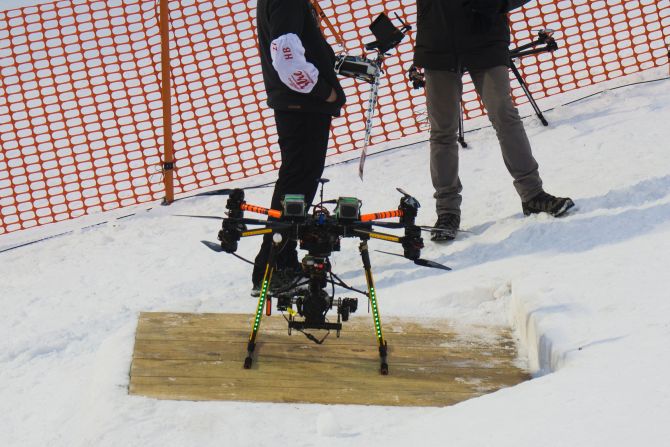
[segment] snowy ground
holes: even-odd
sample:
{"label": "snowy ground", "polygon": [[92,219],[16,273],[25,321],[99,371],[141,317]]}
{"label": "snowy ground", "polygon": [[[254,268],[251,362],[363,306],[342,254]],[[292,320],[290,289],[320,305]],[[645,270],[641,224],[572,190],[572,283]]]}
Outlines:
{"label": "snowy ground", "polygon": [[[580,210],[566,218],[524,217],[490,127],[467,135],[471,148],[462,152],[461,174],[464,185],[463,227],[470,231],[448,246],[428,245],[422,256],[450,265],[455,271],[447,273],[418,267],[403,260],[372,252],[382,315],[448,318],[461,323],[512,324],[536,378],[529,382],[447,408],[410,408],[159,401],[126,394],[135,326],[140,311],[252,312],[256,303],[248,296],[250,268],[234,258],[210,252],[198,242],[203,239],[215,240],[218,222],[171,217],[177,213],[222,214],[225,198],[194,198],[32,245],[0,253],[0,305],[3,309],[0,337],[0,446],[129,446],[404,445],[419,439],[426,445],[481,446],[666,446],[670,439],[670,384],[670,296],[668,278],[670,259],[670,80],[614,90],[546,113],[551,126],[545,129],[533,117],[525,120],[548,192],[574,198]],[[428,170],[428,146],[424,143],[369,157],[366,182],[359,184],[354,163],[327,168],[327,196],[356,195],[363,200],[364,210],[394,209],[399,197],[393,188],[400,185],[421,200],[420,223],[433,224],[434,214]],[[333,258],[335,271],[356,287],[365,285],[353,240],[348,240]],[[63,229],[63,225],[1,237],[0,246]],[[239,254],[251,257],[256,252],[257,238],[243,241]],[[266,204],[270,190],[249,191],[249,202]],[[372,248],[393,251],[396,246],[372,240]],[[271,176],[247,180],[247,184],[271,180]],[[70,228],[83,226],[83,220],[65,224]],[[657,70],[642,77],[663,77]]]}

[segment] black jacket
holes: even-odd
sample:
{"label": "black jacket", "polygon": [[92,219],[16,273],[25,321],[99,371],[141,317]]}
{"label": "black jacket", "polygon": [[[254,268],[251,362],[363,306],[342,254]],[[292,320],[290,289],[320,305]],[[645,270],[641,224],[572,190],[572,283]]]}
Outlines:
{"label": "black jacket", "polygon": [[510,32],[506,12],[521,6],[530,0],[510,0],[503,2],[501,12],[495,16],[490,29],[484,33],[476,33],[473,29],[473,15],[468,4],[462,0],[417,0],[417,36],[414,59],[414,64],[427,69],[450,70],[460,70],[489,68],[500,65],[510,66],[509,46],[510,42]]}
{"label": "black jacket", "polygon": [[[279,110],[323,113],[338,116],[346,98],[334,71],[335,55],[332,49],[325,39],[319,28],[314,9],[308,0],[258,0],[257,9],[257,18],[258,38],[262,69],[269,107]],[[319,70],[318,82],[310,93],[300,93],[292,90],[281,81],[277,72],[273,66],[270,51],[271,42],[281,36],[290,33],[296,34],[300,39],[305,49],[305,58]],[[338,97],[334,103],[325,102],[334,87]]]}

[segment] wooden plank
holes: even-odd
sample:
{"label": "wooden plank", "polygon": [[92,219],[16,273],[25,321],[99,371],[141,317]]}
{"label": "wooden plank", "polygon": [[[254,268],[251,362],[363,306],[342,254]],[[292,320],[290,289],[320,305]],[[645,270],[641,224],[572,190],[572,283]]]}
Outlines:
{"label": "wooden plank", "polygon": [[[432,366],[400,364],[393,363],[391,373],[387,376],[378,375],[379,363],[375,358],[359,360],[346,359],[340,360],[334,359],[324,360],[320,358],[295,360],[269,354],[260,357],[251,370],[242,369],[242,362],[229,360],[207,361],[134,359],[131,368],[131,377],[181,377],[259,379],[266,380],[271,383],[279,379],[297,380],[301,383],[308,383],[314,381],[319,384],[335,381],[342,383],[364,383],[366,386],[376,384],[383,386],[390,384],[401,384],[405,387],[426,386],[437,379],[446,377],[457,378],[471,377],[477,379],[478,383],[484,384],[495,382],[508,385],[526,376],[523,373],[513,369],[479,368],[454,368],[447,365]],[[451,385],[445,382],[442,387]]]}
{"label": "wooden plank", "polygon": [[356,405],[413,406],[440,406],[451,405],[486,393],[471,392],[463,393],[451,391],[436,391],[429,393],[413,390],[404,390],[395,391],[391,389],[379,390],[372,389],[368,390],[341,387],[335,388],[325,386],[315,389],[309,387],[297,386],[292,387],[269,385],[265,383],[253,385],[256,392],[253,394],[244,392],[251,386],[246,383],[216,382],[206,379],[181,383],[179,377],[173,380],[165,379],[161,382],[139,378],[131,386],[130,394],[138,394],[159,399],[184,400],[228,400],[257,402],[259,394],[264,396],[262,401],[281,403],[351,404]]}
{"label": "wooden plank", "polygon": [[[141,320],[137,330],[136,340],[178,340],[209,341],[229,341],[233,342],[248,339],[250,333],[252,317],[247,315],[225,314],[204,314],[194,317],[183,314],[160,314]],[[451,326],[443,323],[444,330],[423,326],[414,321],[403,322],[395,318],[384,322],[384,335],[390,345],[415,346],[425,345],[450,347],[454,349],[479,349],[490,350],[491,344],[487,342],[491,335],[496,335],[500,341],[497,347],[509,349],[511,355],[516,355],[515,347],[506,328],[487,328],[488,340],[481,340],[474,335],[470,335],[466,344],[458,340],[456,332],[450,332]],[[363,317],[356,317],[345,323],[339,339],[333,331],[328,339],[328,344],[375,344],[376,340],[371,320]],[[262,320],[260,332],[258,338],[259,342],[263,340],[269,343],[277,342],[283,344],[304,344],[304,338],[294,330],[292,337],[284,337],[287,333],[287,323],[281,316],[273,316]],[[325,335],[325,331],[314,331],[318,338]],[[278,339],[270,335],[280,335]]]}
{"label": "wooden plank", "polygon": [[[164,360],[219,360],[230,359],[242,362],[246,356],[247,341],[230,341],[158,340],[138,339],[135,343],[134,358]],[[454,351],[444,347],[426,346],[404,346],[389,342],[389,356],[393,358],[395,363],[415,363],[419,360],[423,365],[448,364],[454,367],[470,367],[499,368],[515,364],[515,358],[508,350],[484,351],[469,350],[462,348]],[[362,343],[332,344],[324,355],[322,345],[310,344],[303,338],[300,343],[281,343],[281,340],[263,341],[258,342],[258,353],[263,352],[266,345],[273,345],[271,352],[286,358],[293,357],[319,357],[324,359],[335,358],[376,359],[378,354],[377,346]]]}
{"label": "wooden plank", "polygon": [[[517,367],[516,350],[508,329],[500,328],[476,328],[463,335],[447,322],[438,320],[410,321],[393,318],[384,321],[385,336],[389,344],[390,375],[379,375],[379,357],[370,319],[358,317],[346,322],[340,339],[333,332],[322,345],[314,344],[298,333],[288,337],[286,321],[279,315],[263,319],[252,369],[242,369],[252,316],[231,314],[142,313],[139,320],[131,369],[130,393],[165,399],[335,403],[378,405],[400,405],[439,406],[448,405],[527,380],[528,374]],[[317,337],[323,336],[324,331],[314,331]]]}

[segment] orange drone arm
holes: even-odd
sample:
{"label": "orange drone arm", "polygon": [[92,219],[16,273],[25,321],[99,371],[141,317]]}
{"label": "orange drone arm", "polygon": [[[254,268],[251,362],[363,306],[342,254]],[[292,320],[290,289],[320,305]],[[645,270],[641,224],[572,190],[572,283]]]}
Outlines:
{"label": "orange drone arm", "polygon": [[384,219],[396,217],[403,217],[403,210],[390,210],[392,211],[387,211],[375,213],[365,214],[361,215],[360,221],[365,222],[378,219]]}
{"label": "orange drone arm", "polygon": [[276,218],[280,218],[282,214],[280,210],[269,209],[254,205],[244,203],[240,206],[242,211],[247,211],[270,216]]}

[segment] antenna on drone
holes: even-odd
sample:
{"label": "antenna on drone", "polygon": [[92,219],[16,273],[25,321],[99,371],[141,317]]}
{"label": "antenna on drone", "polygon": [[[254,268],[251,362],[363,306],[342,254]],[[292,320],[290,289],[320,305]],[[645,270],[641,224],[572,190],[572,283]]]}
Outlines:
{"label": "antenna on drone", "polygon": [[321,178],[317,180],[321,184],[320,197],[320,203],[323,203],[324,201],[324,185],[329,182],[329,179],[325,178]]}

